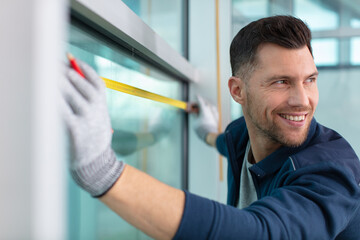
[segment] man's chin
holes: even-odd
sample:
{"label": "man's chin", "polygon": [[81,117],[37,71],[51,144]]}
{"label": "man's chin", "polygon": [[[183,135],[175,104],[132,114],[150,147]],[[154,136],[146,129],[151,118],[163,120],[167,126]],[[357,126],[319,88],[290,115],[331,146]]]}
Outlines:
{"label": "man's chin", "polygon": [[287,141],[289,142],[284,142],[283,144],[284,146],[293,148],[301,146],[304,142],[305,141],[299,142],[295,142]]}
{"label": "man's chin", "polygon": [[[288,137],[283,137],[280,142],[283,145],[287,147],[298,147],[302,145],[305,141],[306,139],[307,133],[305,134],[297,135],[292,137],[286,136]],[[299,137],[300,136],[302,137]]]}
{"label": "man's chin", "polygon": [[308,124],[301,129],[295,129],[297,130],[291,129],[281,129],[284,131],[280,131],[278,132],[280,137],[278,139],[280,143],[284,146],[289,147],[298,147],[302,145],[305,141],[307,138],[309,130],[310,124]]}

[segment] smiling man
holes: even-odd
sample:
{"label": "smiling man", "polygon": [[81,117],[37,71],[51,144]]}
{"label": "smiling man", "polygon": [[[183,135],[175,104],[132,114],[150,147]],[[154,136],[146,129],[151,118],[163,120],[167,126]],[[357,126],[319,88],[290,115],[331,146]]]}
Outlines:
{"label": "smiling man", "polygon": [[71,167],[71,172],[76,182],[93,196],[97,197],[127,221],[154,238],[163,239],[360,239],[360,186],[360,167],[359,160],[352,148],[338,133],[316,122],[314,114],[318,101],[317,79],[318,73],[312,57],[310,29],[300,20],[290,16],[276,16],[258,20],[244,27],[234,38],[230,50],[233,75],[229,80],[229,91],[234,100],[242,105],[244,116],[231,123],[223,134],[216,133],[216,119],[212,119],[211,108],[200,98],[200,115],[196,129],[199,137],[209,144],[215,146],[228,160],[228,206],[171,187],[116,159],[110,145],[111,139],[110,126],[103,83],[96,73],[84,63],[80,64],[87,81],[70,68],[67,74],[67,81],[62,93],[66,102],[64,115],[71,134],[74,151]]}
{"label": "smiling man", "polygon": [[281,146],[286,146],[295,147],[299,146],[305,141],[318,101],[318,91],[316,81],[318,73],[308,46],[304,46],[298,49],[288,49],[272,43],[264,43],[258,48],[256,63],[257,68],[248,79],[235,77],[231,77],[229,81],[229,86],[231,94],[235,101],[239,103],[243,106],[243,111],[249,133],[252,152],[255,163],[263,159]]}

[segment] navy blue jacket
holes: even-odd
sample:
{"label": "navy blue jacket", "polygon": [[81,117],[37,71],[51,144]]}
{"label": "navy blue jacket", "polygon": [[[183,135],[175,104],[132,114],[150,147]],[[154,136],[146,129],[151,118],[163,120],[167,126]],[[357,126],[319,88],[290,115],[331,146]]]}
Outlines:
{"label": "navy blue jacket", "polygon": [[184,211],[180,225],[174,239],[318,239],[354,239],[360,240],[360,163],[358,158],[348,142],[336,132],[317,123],[314,118],[311,124],[307,140],[298,148],[281,147],[261,161],[250,168],[259,200],[241,210],[236,208],[239,198],[239,190],[240,174],[246,145],[248,141],[248,135],[244,118],[240,118],[229,125],[224,133],[217,138],[217,149],[228,158],[228,205],[223,204],[185,192],[186,198]]}

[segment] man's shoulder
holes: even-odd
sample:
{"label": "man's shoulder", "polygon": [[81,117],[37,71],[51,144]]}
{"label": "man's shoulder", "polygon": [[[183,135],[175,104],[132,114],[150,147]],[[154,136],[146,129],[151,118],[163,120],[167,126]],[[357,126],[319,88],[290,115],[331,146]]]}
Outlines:
{"label": "man's shoulder", "polygon": [[240,127],[242,127],[246,129],[246,126],[245,119],[242,115],[242,117],[240,117],[234,120],[230,123],[228,125],[226,128],[226,131],[234,131],[238,129]]}
{"label": "man's shoulder", "polygon": [[358,157],[348,141],[335,131],[320,124],[317,124],[316,134],[306,147],[302,150],[291,156],[297,169],[311,166],[317,164],[329,164],[337,166],[348,170],[354,175],[358,183],[360,180],[360,162]]}
{"label": "man's shoulder", "polygon": [[233,144],[229,144],[232,145],[236,148],[235,146],[239,145],[243,146],[248,140],[248,132],[246,124],[244,117],[241,117],[231,122],[227,127],[225,131],[225,135],[227,135],[227,138],[230,138],[232,143]]}
{"label": "man's shoulder", "polygon": [[[217,148],[220,153],[228,158],[230,157],[230,155],[236,158],[236,156],[239,152],[239,149],[242,149],[243,145],[248,142],[248,134],[246,125],[244,117],[241,117],[231,122],[226,128],[224,132],[218,136],[216,142],[216,146]],[[240,153],[242,152],[241,150]]]}
{"label": "man's shoulder", "polygon": [[[316,131],[312,138],[303,150],[297,153],[296,155],[303,156],[311,155],[312,156],[316,156],[320,159],[331,159],[336,160],[340,158],[353,158],[358,160],[358,157],[353,149],[347,140],[337,132],[334,130],[317,123],[316,127]],[[316,161],[316,158],[311,158],[315,161]]]}
{"label": "man's shoulder", "polygon": [[247,135],[247,128],[246,123],[244,117],[241,117],[233,121],[226,127],[225,132],[226,134],[230,134],[234,140],[235,139],[238,138],[245,134]]}

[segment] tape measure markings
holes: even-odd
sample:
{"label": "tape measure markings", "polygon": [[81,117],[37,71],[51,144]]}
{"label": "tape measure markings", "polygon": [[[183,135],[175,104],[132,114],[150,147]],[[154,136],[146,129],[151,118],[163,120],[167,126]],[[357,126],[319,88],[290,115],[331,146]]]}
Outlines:
{"label": "tape measure markings", "polygon": [[112,80],[107,78],[101,77],[105,83],[106,87],[110,89],[111,89],[125,93],[136,96],[156,101],[164,103],[185,110],[187,110],[187,103],[183,101],[177,100],[160,95],[138,88],[122,83]]}

